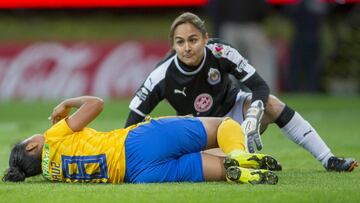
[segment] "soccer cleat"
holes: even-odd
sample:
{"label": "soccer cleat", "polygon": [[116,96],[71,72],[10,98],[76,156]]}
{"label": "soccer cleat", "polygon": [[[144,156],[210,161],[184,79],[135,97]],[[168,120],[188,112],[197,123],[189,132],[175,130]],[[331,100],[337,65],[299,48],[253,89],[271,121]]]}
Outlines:
{"label": "soccer cleat", "polygon": [[282,170],[281,166],[274,158],[269,155],[263,154],[242,153],[238,153],[236,154],[231,154],[225,157],[224,164],[225,169],[229,168],[231,166],[237,166],[246,168],[263,169],[278,171]]}
{"label": "soccer cleat", "polygon": [[332,156],[332,157],[329,158],[327,165],[325,168],[329,171],[346,172],[350,172],[354,170],[358,165],[356,160],[351,158],[341,158]]}
{"label": "soccer cleat", "polygon": [[269,184],[273,185],[277,184],[278,180],[278,179],[277,175],[273,172],[268,170],[260,169],[251,169],[234,166],[231,166],[227,169],[226,174],[226,178],[228,182],[242,183],[259,184]]}

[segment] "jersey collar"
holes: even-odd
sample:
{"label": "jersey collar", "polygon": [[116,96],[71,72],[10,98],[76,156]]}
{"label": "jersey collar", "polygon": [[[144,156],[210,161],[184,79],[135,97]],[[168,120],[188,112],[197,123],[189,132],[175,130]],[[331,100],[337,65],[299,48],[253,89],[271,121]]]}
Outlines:
{"label": "jersey collar", "polygon": [[187,71],[182,68],[179,63],[177,55],[175,58],[175,64],[178,70],[185,75],[194,75],[198,73],[202,68],[203,67],[206,60],[207,51],[205,47],[204,50],[204,56],[202,61],[200,65],[196,70],[192,71]]}

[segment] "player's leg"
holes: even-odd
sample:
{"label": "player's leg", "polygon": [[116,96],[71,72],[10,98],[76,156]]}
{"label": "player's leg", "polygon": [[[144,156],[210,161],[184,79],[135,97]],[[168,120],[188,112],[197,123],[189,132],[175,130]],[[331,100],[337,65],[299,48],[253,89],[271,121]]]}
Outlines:
{"label": "player's leg", "polygon": [[[125,182],[133,182],[138,180],[137,178],[144,170],[150,170],[158,165],[162,165],[162,163],[178,159],[185,154],[198,153],[206,148],[207,140],[206,132],[202,123],[198,118],[193,118],[173,117],[173,118],[151,119],[148,123],[139,125],[139,126],[133,129],[128,134],[125,143],[126,167],[126,171]],[[201,161],[200,154],[197,159]],[[152,180],[160,180],[156,178]]]}
{"label": "player's leg", "polygon": [[[330,158],[334,156],[329,148],[322,139],[313,127],[298,113],[286,105],[273,95],[270,95],[266,107],[264,115],[262,120],[261,125],[266,126],[270,123],[276,123],[283,133],[291,140],[301,146],[313,155],[316,159],[320,161],[325,168],[329,170],[342,171],[349,171],[353,170],[357,163],[354,159],[348,159]],[[247,106],[251,101],[247,101]]]}
{"label": "player's leg", "polygon": [[[230,117],[239,123],[240,123],[244,120],[243,119],[242,107],[247,97],[251,96],[251,93],[240,91],[237,96],[236,101],[233,107],[225,116],[226,117]],[[219,156],[224,156],[225,158],[226,154],[219,148],[213,148],[205,151],[203,152],[209,154]]]}
{"label": "player's leg", "polygon": [[207,154],[201,154],[198,152],[196,153],[185,154],[175,159],[169,159],[146,167],[130,180],[126,181],[133,183],[152,183],[175,182],[192,182],[215,181],[225,181],[239,183],[264,184],[277,184],[277,176],[269,170],[257,169],[250,169],[233,166],[226,170],[225,169],[222,163],[224,157],[219,157]]}
{"label": "player's leg", "polygon": [[296,112],[292,109],[287,106],[277,98],[274,96],[270,95],[266,108],[263,121],[265,123],[276,123],[281,130],[289,139],[298,144],[304,148],[312,154],[316,159],[320,161],[325,165],[330,157],[333,156],[329,148],[309,123],[301,117],[301,115]]}
{"label": "player's leg", "polygon": [[238,150],[245,153],[244,135],[242,131],[241,127],[237,122],[232,119],[228,117],[224,118],[206,117],[199,117],[199,119],[202,123],[206,132],[207,138],[207,142],[206,149],[210,149],[218,147],[222,149],[225,154],[229,154],[232,150]]}
{"label": "player's leg", "polygon": [[239,166],[249,168],[258,168],[275,170],[279,170],[280,168],[279,164],[274,158],[269,155],[263,154],[251,154],[247,152],[245,145],[245,136],[240,125],[234,120],[228,117],[224,118],[207,118],[203,117],[198,119],[200,119],[204,126],[207,134],[208,139],[207,145],[207,149],[216,147],[220,147],[227,156],[226,156],[224,164],[225,168],[232,166]]}
{"label": "player's leg", "polygon": [[225,181],[226,179],[226,170],[224,167],[224,157],[216,156],[210,154],[204,153],[201,154],[202,160],[203,175],[206,182],[207,181]]}
{"label": "player's leg", "polygon": [[146,167],[142,167],[141,170],[137,171],[137,174],[130,177],[127,182],[136,183],[152,183],[175,182],[201,182],[205,181],[203,173],[202,164],[202,160],[200,152],[184,154],[176,158],[170,159],[165,159],[161,161],[155,161],[152,163],[147,163]]}

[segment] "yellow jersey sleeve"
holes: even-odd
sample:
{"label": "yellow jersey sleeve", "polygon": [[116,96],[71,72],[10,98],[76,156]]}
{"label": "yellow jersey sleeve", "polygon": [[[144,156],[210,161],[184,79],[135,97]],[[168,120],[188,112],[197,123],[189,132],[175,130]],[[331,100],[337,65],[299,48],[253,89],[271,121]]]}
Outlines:
{"label": "yellow jersey sleeve", "polygon": [[45,138],[48,139],[55,140],[63,138],[65,136],[70,135],[74,133],[73,131],[68,125],[65,118],[60,121],[47,130],[44,134]]}

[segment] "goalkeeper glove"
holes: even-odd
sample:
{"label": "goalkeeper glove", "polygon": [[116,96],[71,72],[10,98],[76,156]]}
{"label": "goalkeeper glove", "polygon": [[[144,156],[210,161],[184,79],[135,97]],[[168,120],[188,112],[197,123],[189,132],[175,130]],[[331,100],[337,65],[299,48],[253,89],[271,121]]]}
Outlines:
{"label": "goalkeeper glove", "polygon": [[260,121],[263,115],[264,111],[264,105],[262,101],[260,100],[255,100],[250,106],[246,114],[245,120],[244,121],[241,126],[245,134],[246,142],[245,142],[247,146],[246,147],[250,153],[254,153],[255,151],[255,144],[258,150],[262,150],[262,144],[260,134]]}

